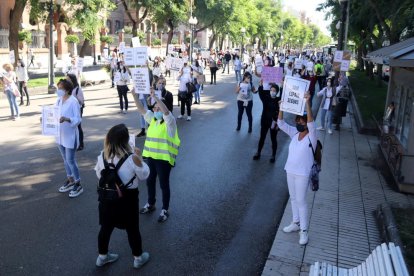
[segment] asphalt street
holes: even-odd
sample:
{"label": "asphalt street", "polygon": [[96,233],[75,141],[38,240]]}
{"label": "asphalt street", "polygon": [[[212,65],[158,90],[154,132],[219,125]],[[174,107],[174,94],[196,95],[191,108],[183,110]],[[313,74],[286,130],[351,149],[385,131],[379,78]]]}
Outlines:
{"label": "asphalt street", "polygon": [[[139,117],[130,94],[130,109],[127,115],[118,114],[119,106],[117,92],[106,85],[89,88],[85,91],[86,105],[82,124],[85,134],[85,150],[77,153],[84,193],[75,200],[57,191],[65,177],[62,159],[52,137],[41,136],[40,119],[40,105],[55,103],[55,95],[41,95],[31,101],[31,106],[21,108],[22,118],[18,121],[8,120],[9,110],[7,100],[3,95],[0,101],[0,212],[0,275],[252,275],[261,274],[288,197],[286,178],[283,167],[286,160],[288,136],[278,133],[279,146],[275,165],[269,162],[271,151],[270,137],[267,137],[261,160],[252,161],[259,140],[261,103],[257,94],[254,98],[253,117],[253,133],[248,134],[247,118],[244,114],[241,132],[235,131],[237,111],[234,74],[223,75],[219,71],[217,85],[206,85],[200,105],[193,105],[192,121],[178,120],[178,128],[181,144],[176,166],[172,171],[170,217],[165,223],[159,224],[157,220],[161,205],[161,193],[157,186],[157,211],[149,215],[140,215],[140,226],[144,250],[150,252],[151,260],[147,265],[138,271],[132,268],[133,260],[125,231],[115,230],[111,238],[110,251],[121,255],[117,262],[102,268],[96,268],[98,223],[98,206],[96,190],[97,178],[93,168],[102,147],[107,130],[115,124],[126,123],[132,135],[140,131]],[[140,205],[145,205],[147,194],[145,182],[140,185]],[[145,138],[136,138],[137,146],[142,147]],[[177,94],[170,78],[167,88]],[[175,96],[174,115],[178,116],[179,112]]]}

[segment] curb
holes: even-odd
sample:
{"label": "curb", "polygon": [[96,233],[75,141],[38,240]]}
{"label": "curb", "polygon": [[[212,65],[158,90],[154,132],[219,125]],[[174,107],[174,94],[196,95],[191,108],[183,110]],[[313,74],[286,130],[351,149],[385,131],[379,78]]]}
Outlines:
{"label": "curb", "polygon": [[403,256],[405,256],[405,252],[403,244],[401,240],[392,210],[390,205],[386,204],[379,204],[375,213],[375,215],[381,236],[386,243],[392,242],[399,246],[402,252]]}

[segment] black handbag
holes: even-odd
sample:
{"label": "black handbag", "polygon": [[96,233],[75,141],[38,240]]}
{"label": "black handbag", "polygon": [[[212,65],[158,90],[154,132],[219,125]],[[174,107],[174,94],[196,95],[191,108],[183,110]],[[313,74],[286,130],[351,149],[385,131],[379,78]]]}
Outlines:
{"label": "black handbag", "polygon": [[311,147],[314,159],[314,161],[310,172],[309,179],[309,184],[311,187],[312,191],[318,191],[319,187],[319,173],[321,170],[322,150],[322,145],[320,141],[318,139],[317,144],[315,151],[314,149],[308,136],[309,142],[309,146]]}
{"label": "black handbag", "polygon": [[189,83],[186,83],[186,85],[188,93],[193,93],[197,91],[195,84],[191,82],[187,82]]}

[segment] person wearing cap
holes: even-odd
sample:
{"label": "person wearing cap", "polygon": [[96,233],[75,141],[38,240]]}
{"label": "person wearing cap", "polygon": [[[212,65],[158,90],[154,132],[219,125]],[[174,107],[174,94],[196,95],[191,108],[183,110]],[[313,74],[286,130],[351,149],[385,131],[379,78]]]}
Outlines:
{"label": "person wearing cap", "polygon": [[283,118],[283,112],[279,110],[278,120],[277,122],[279,129],[289,135],[291,139],[289,146],[288,157],[284,168],[287,175],[287,181],[293,217],[291,224],[283,228],[284,233],[299,232],[299,245],[305,245],[308,241],[308,210],[306,196],[309,185],[309,177],[314,159],[311,146],[316,149],[317,137],[310,102],[310,96],[309,92],[305,94],[306,106],[306,111],[304,115],[297,115],[295,119],[296,126],[292,126],[286,123]]}
{"label": "person wearing cap", "polygon": [[162,193],[162,209],[157,222],[163,222],[167,220],[169,216],[170,190],[170,174],[171,170],[175,165],[175,161],[178,154],[178,149],[180,145],[180,141],[177,130],[177,126],[175,118],[167,107],[165,99],[161,99],[156,96],[153,88],[151,88],[151,96],[155,103],[152,111],[145,108],[140,101],[138,95],[132,91],[135,103],[139,112],[144,115],[145,119],[149,125],[147,132],[142,156],[145,158],[150,170],[150,174],[147,180],[148,196],[148,200],[144,207],[140,209],[140,214],[148,214],[152,212],[156,209],[155,205],[156,201],[156,178],[158,177]]}

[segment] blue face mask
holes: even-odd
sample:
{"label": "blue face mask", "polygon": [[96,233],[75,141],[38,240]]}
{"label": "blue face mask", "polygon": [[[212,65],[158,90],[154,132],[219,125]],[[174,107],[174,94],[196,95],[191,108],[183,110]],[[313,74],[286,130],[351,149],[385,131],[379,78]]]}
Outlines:
{"label": "blue face mask", "polygon": [[163,118],[163,113],[159,111],[158,111],[154,113],[154,117],[158,120],[164,119]]}
{"label": "blue face mask", "polygon": [[65,95],[65,91],[62,89],[57,89],[56,93],[58,97],[61,97]]}

